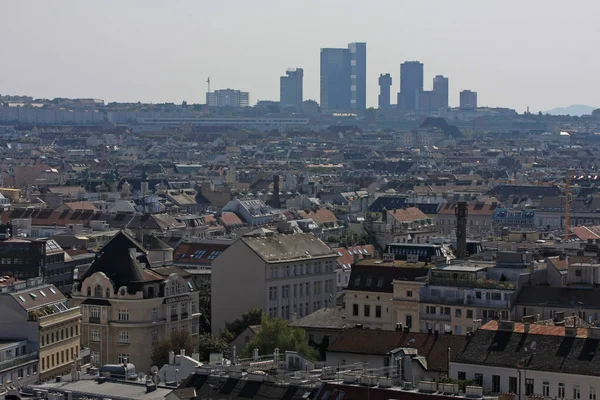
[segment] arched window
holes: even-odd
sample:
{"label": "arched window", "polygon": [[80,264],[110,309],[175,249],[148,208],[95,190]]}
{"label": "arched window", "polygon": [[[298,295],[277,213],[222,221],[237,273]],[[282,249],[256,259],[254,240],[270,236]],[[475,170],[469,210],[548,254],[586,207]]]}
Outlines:
{"label": "arched window", "polygon": [[102,287],[100,285],[96,285],[94,291],[94,297],[102,297]]}
{"label": "arched window", "polygon": [[109,298],[110,296],[110,288],[107,288],[106,291],[106,297]]}
{"label": "arched window", "polygon": [[91,287],[88,287],[87,290],[87,296],[90,297],[91,297],[92,293],[91,291]]}

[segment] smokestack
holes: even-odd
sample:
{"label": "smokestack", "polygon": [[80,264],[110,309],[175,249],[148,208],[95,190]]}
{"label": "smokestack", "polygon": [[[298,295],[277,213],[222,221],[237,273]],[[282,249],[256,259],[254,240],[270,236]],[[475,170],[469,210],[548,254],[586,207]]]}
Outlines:
{"label": "smokestack", "polygon": [[277,208],[281,207],[280,206],[280,199],[279,194],[280,190],[279,183],[280,179],[279,175],[274,175],[273,178],[273,190],[272,203],[272,207]]}
{"label": "smokestack", "polygon": [[461,259],[466,257],[467,253],[466,249],[467,235],[467,217],[468,219],[467,203],[464,201],[459,201],[456,206],[455,213],[457,222],[456,227],[457,249],[457,258]]}

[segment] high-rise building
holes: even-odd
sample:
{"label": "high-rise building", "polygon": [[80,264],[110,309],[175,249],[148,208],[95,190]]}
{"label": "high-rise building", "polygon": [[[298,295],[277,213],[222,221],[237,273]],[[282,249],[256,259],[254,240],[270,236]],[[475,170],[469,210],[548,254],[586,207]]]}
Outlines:
{"label": "high-rise building", "polygon": [[449,82],[448,78],[441,75],[436,75],[433,80],[433,92],[439,96],[441,103],[442,108],[448,108],[449,103],[448,98],[449,100]]}
{"label": "high-rise building", "polygon": [[380,88],[380,92],[378,100],[378,104],[380,109],[385,109],[390,108],[390,96],[392,81],[392,76],[389,73],[385,74],[380,74],[379,81],[378,81]]}
{"label": "high-rise building", "polygon": [[353,42],[355,43],[349,43],[348,48],[350,52],[351,72],[351,109],[362,110],[366,109],[366,43]]}
{"label": "high-rise building", "polygon": [[400,79],[400,91],[398,95],[398,105],[401,110],[410,111],[414,111],[418,109],[419,103],[419,96],[423,90],[423,64],[418,61],[409,61],[401,64]]}
{"label": "high-rise building", "polygon": [[282,107],[289,106],[300,107],[303,101],[303,68],[297,68],[295,69],[288,69],[285,76],[280,77],[280,106]]}
{"label": "high-rise building", "polygon": [[464,90],[460,92],[460,108],[463,109],[473,109],[477,108],[477,92],[476,92],[469,90]]}
{"label": "high-rise building", "polygon": [[249,106],[249,93],[238,90],[230,89],[224,89],[220,90],[216,90],[212,92],[206,92],[206,104],[210,107],[229,107],[240,108]]}
{"label": "high-rise building", "polygon": [[320,60],[320,103],[322,110],[349,110],[351,107],[351,55],[349,49],[331,48],[321,49]]}

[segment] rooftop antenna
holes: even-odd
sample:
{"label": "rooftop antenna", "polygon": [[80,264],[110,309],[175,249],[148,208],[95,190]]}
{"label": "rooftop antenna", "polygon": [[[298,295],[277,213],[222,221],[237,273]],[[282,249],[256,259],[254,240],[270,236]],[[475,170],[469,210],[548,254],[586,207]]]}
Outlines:
{"label": "rooftop antenna", "polygon": [[208,77],[207,82],[206,80],[208,87],[208,93],[212,92],[210,90],[210,77]]}

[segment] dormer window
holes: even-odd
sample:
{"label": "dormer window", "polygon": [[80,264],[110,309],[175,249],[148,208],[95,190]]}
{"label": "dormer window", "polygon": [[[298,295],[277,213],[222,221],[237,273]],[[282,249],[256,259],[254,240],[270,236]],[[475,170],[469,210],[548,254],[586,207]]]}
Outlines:
{"label": "dormer window", "polygon": [[109,298],[110,296],[110,288],[107,288],[106,291],[106,297]]}
{"label": "dormer window", "polygon": [[103,290],[101,285],[96,285],[94,291],[94,297],[102,297]]}
{"label": "dormer window", "polygon": [[91,287],[88,287],[87,290],[87,296],[90,297],[92,296],[92,292]]}

